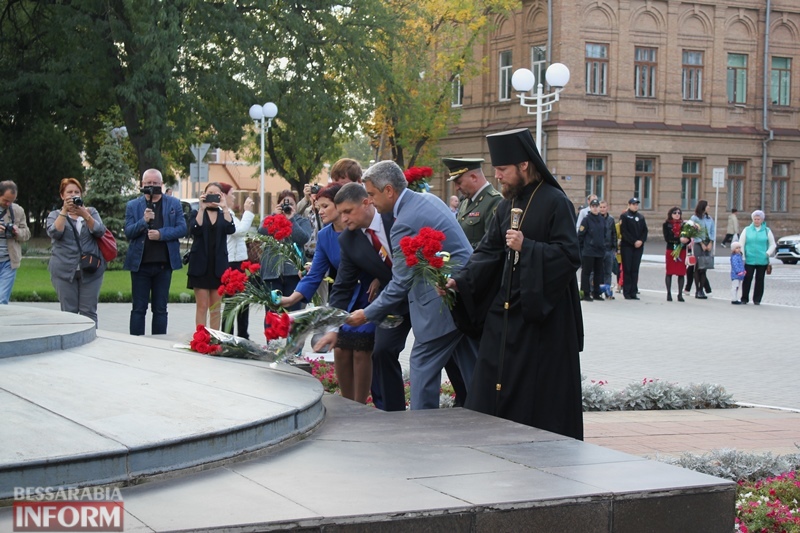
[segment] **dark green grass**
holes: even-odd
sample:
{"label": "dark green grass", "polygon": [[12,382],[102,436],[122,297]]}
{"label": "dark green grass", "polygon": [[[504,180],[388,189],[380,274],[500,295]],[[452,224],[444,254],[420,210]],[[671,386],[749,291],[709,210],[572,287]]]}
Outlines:
{"label": "dark green grass", "polygon": [[[50,279],[50,275],[47,266],[47,259],[33,258],[23,258],[21,266],[18,270],[10,301],[25,302],[37,301],[50,302],[58,302],[56,294]],[[107,270],[104,275],[99,302],[131,302],[131,287],[130,272],[121,270]],[[186,288],[187,280],[185,268],[173,272],[170,290],[170,302],[194,302],[194,294],[192,290]]]}

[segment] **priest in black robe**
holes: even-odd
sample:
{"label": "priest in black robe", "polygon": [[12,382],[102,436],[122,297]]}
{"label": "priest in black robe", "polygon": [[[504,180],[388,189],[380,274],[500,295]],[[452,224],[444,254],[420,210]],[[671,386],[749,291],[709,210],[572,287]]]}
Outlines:
{"label": "priest in black robe", "polygon": [[[492,162],[504,196],[483,239],[467,263],[448,283],[459,293],[453,313],[457,323],[467,332],[482,332],[478,359],[465,407],[474,410],[582,440],[583,430],[581,382],[579,353],[583,348],[583,326],[576,275],[581,260],[573,206],[542,160],[528,129],[519,129],[487,136]],[[521,208],[519,231],[511,229],[511,208]]]}

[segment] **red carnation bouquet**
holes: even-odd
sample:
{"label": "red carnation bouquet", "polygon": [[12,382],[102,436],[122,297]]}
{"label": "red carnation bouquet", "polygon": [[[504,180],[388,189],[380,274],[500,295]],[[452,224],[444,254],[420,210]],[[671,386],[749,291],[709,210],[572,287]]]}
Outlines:
{"label": "red carnation bouquet", "polygon": [[281,355],[277,349],[263,346],[249,340],[220,331],[209,328],[203,325],[198,325],[189,345],[189,350],[208,355],[273,362],[279,359]]}
{"label": "red carnation bouquet", "polygon": [[404,173],[409,189],[418,192],[430,192],[429,178],[433,175],[433,169],[430,167],[410,167],[404,171]]}
{"label": "red carnation bouquet", "polygon": [[423,227],[416,236],[405,236],[400,241],[400,251],[402,255],[398,254],[396,260],[404,259],[407,267],[411,270],[412,282],[416,283],[421,280],[446,292],[443,298],[449,309],[452,309],[455,302],[456,292],[445,288],[447,281],[456,265],[450,262],[450,254],[442,249],[442,244],[446,238],[444,233],[429,227]]}
{"label": "red carnation bouquet", "polygon": [[276,214],[265,217],[262,227],[268,230],[269,235],[279,241],[284,239],[290,236],[292,232],[292,225],[291,221],[281,214]]}
{"label": "red carnation bouquet", "polygon": [[292,233],[293,226],[291,221],[281,214],[266,216],[261,226],[268,231],[268,235],[254,234],[248,235],[247,240],[248,244],[256,242],[259,248],[258,255],[262,257],[266,251],[268,259],[277,265],[281,259],[292,263],[299,273],[304,271],[303,251],[296,245],[288,240]]}
{"label": "red carnation bouquet", "polygon": [[221,284],[218,290],[218,294],[222,296],[232,296],[245,290],[250,276],[260,271],[260,264],[244,261],[239,269],[227,268],[221,278]]}

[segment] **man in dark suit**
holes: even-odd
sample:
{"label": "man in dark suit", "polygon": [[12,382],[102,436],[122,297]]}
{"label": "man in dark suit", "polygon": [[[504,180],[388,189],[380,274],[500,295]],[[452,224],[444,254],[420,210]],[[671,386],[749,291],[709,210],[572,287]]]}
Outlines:
{"label": "man in dark suit", "polygon": [[174,197],[162,194],[163,180],[161,172],[155,169],[148,169],[142,176],[142,196],[129,202],[126,207],[125,234],[130,243],[123,269],[131,271],[132,308],[129,327],[131,335],[144,335],[147,306],[150,301],[153,314],[151,328],[152,334],[165,334],[167,330],[167,306],[172,274],[173,270],[182,268],[179,239],[186,235],[186,224],[180,200]]}
{"label": "man in dark suit", "polygon": [[[450,357],[454,356],[466,384],[470,385],[477,355],[477,342],[459,331],[445,305],[435,288],[424,282],[413,283],[411,271],[403,261],[394,261],[392,268],[392,280],[375,300],[363,310],[354,311],[348,320],[351,325],[359,325],[368,321],[379,322],[402,302],[407,300],[415,339],[410,358],[411,409],[438,409],[441,380],[441,371]],[[449,253],[453,264],[465,265],[472,251],[472,247],[449,209],[442,200],[431,194],[422,194],[409,190],[402,169],[392,161],[382,161],[368,168],[362,177],[366,190],[378,211],[383,214],[393,214],[395,218],[390,237],[392,249],[399,249],[399,242],[403,237],[417,235],[422,227],[429,227],[445,233],[443,250]]]}
{"label": "man in dark suit", "polygon": [[[338,238],[341,257],[338,271],[329,296],[329,305],[346,310],[360,278],[363,272],[380,281],[378,292],[388,285],[392,277],[389,234],[393,223],[391,214],[382,215],[378,213],[362,185],[355,183],[345,184],[337,194],[334,201],[346,228]],[[399,356],[405,345],[411,326],[407,302],[402,301],[393,309],[391,314],[402,317],[402,323],[394,328],[377,328],[372,357],[374,369],[373,376],[373,398],[378,406],[387,411],[405,411],[405,395]],[[317,351],[327,344],[335,344],[335,333],[325,335],[313,348]],[[369,296],[371,300],[377,297],[376,293]],[[373,236],[380,245],[376,247]]]}

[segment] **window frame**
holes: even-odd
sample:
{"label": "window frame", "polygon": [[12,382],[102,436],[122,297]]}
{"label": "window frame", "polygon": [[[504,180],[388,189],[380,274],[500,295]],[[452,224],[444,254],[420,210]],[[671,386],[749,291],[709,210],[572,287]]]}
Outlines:
{"label": "window frame", "polygon": [[[698,159],[684,159],[682,162],[681,187],[681,209],[685,211],[692,210],[696,207],[700,195],[699,186],[702,179],[702,160]],[[686,171],[686,164],[696,164],[697,168],[695,172]],[[691,188],[688,194],[686,192]]]}
{"label": "window frame", "polygon": [[[682,99],[685,101],[695,101],[699,102],[703,101],[703,85],[704,63],[704,51],[700,50],[692,50],[684,49],[682,52]],[[687,61],[694,54],[699,54],[700,63],[694,63]]]}
{"label": "window frame", "polygon": [[461,80],[460,74],[455,74],[451,83],[451,107],[455,108],[459,107],[463,107],[464,87]]}
{"label": "window frame", "polygon": [[[655,179],[656,159],[653,157],[637,157],[635,161],[634,184],[634,197],[639,198],[641,203],[641,208],[645,210],[652,210],[654,205],[653,194]],[[650,163],[649,170],[639,163]]]}
{"label": "window frame", "polygon": [[[547,49],[546,45],[532,45],[530,49],[531,59],[531,71],[533,72],[535,79],[535,84],[531,91],[534,95],[536,93],[537,85],[541,82],[545,91],[548,90],[546,79],[546,71],[548,66],[547,61]],[[537,60],[537,54],[542,58]]]}
{"label": "window frame", "polygon": [[[585,197],[594,194],[599,198],[604,198],[606,181],[608,176],[608,156],[603,156],[586,155]],[[600,168],[590,168],[590,161],[595,162],[600,162]]]}
{"label": "window frame", "polygon": [[[792,168],[791,161],[773,161],[771,169],[771,212],[780,213],[786,213],[789,209],[789,188]],[[785,167],[786,171],[783,175],[776,173],[776,169],[780,167]]]}
{"label": "window frame", "polygon": [[[513,57],[512,50],[504,50],[499,52],[498,61],[499,68],[498,72],[499,76],[498,97],[500,102],[506,102],[511,100],[512,92],[512,88],[511,82],[513,67]],[[508,58],[508,64],[504,63],[504,58]]]}
{"label": "window frame", "polygon": [[[791,67],[792,57],[771,56],[770,60],[771,64],[770,77],[770,99],[771,105],[785,107],[791,105]],[[782,59],[788,61],[788,67],[776,68],[774,65],[776,59]]]}
{"label": "window frame", "polygon": [[[640,47],[638,46],[634,48],[634,94],[636,98],[645,98],[652,99],[656,98],[657,69],[658,48],[654,47]],[[652,58],[644,59],[640,59],[640,54],[652,54]]]}
{"label": "window frame", "polygon": [[[585,45],[585,66],[586,84],[585,89],[587,95],[600,96],[608,96],[609,60],[609,44],[599,43],[591,43],[587,42]],[[604,54],[598,55],[592,55],[590,52],[590,47],[597,47],[597,50],[602,50]]]}
{"label": "window frame", "polygon": [[[743,105],[747,104],[747,84],[748,54],[727,53],[727,66],[726,89],[728,104]],[[731,60],[736,57],[740,57],[744,59],[743,66],[735,65],[731,65]]]}
{"label": "window frame", "polygon": [[[729,160],[727,168],[727,205],[729,210],[734,208],[740,211],[744,210],[744,205],[745,187],[748,167],[746,160]],[[735,167],[741,164],[741,171]]]}

